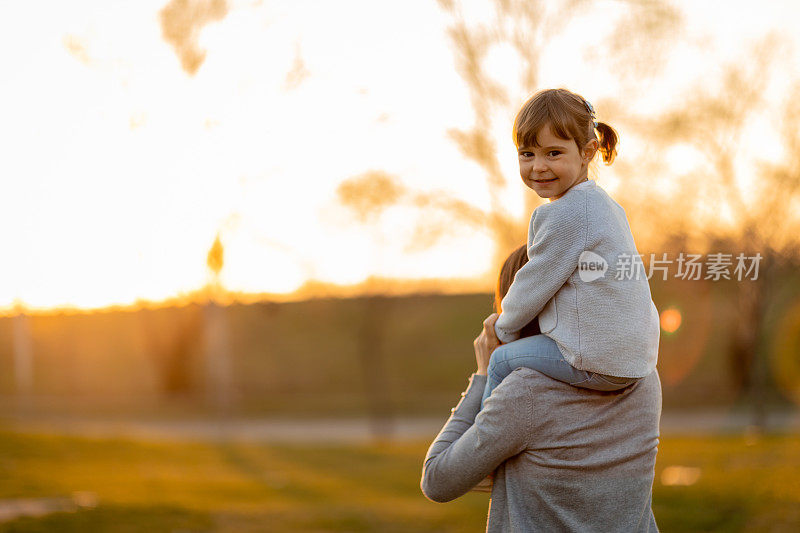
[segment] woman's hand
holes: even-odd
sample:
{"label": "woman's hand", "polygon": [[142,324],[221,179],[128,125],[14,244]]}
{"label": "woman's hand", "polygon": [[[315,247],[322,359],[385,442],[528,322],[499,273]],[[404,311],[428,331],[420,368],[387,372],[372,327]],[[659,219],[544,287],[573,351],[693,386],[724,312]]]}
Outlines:
{"label": "woman's hand", "polygon": [[474,347],[477,365],[477,369],[476,374],[481,375],[486,375],[490,358],[493,351],[501,344],[497,338],[494,327],[496,321],[499,315],[494,313],[486,318],[483,323],[483,330],[473,343]]}

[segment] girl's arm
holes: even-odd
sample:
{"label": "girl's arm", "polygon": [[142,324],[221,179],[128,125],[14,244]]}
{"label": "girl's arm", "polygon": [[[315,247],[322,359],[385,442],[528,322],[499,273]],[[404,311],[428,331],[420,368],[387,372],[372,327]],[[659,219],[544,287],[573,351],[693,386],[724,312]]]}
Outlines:
{"label": "girl's arm", "polygon": [[588,220],[585,203],[564,203],[555,202],[539,206],[533,213],[529,227],[528,246],[529,261],[518,271],[506,295],[501,302],[502,312],[495,325],[496,335],[505,344],[519,338],[519,330],[538,315],[546,304],[567,281],[577,267],[580,254],[586,249],[588,230]]}

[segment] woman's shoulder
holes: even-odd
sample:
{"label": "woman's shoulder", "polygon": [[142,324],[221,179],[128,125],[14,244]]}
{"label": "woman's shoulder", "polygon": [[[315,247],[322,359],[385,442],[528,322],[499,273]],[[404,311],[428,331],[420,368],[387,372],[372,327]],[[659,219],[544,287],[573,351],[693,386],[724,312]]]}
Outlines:
{"label": "woman's shoulder", "polygon": [[565,398],[571,403],[576,400],[590,403],[595,403],[599,406],[618,401],[618,395],[623,394],[635,402],[645,404],[654,403],[661,404],[661,386],[658,372],[654,371],[631,386],[621,391],[606,392],[580,388],[568,384],[549,377],[535,370],[522,367],[512,372],[501,384],[508,383],[509,392],[514,391],[516,396],[531,395],[540,404],[549,402],[556,403]]}
{"label": "woman's shoulder", "polygon": [[657,372],[653,373],[622,391],[605,392],[579,388],[556,380],[532,369],[518,368],[502,381],[494,390],[485,407],[502,427],[510,428],[522,438],[527,439],[530,447],[535,449],[552,448],[555,442],[562,448],[571,446],[577,440],[593,443],[599,448],[608,443],[611,436],[619,443],[619,435],[625,435],[623,439],[630,447],[642,446],[657,437],[662,403],[660,383]]}
{"label": "woman's shoulder", "polygon": [[492,396],[496,396],[504,402],[518,402],[522,400],[527,396],[533,397],[534,393],[532,389],[530,379],[526,376],[530,372],[537,372],[527,368],[521,367],[513,371],[506,377],[502,381],[492,392]]}

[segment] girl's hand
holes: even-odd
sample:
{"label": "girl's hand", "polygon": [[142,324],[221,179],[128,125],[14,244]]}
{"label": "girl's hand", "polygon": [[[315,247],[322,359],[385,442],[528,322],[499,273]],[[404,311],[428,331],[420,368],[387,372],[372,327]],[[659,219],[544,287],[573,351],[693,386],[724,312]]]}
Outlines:
{"label": "girl's hand", "polygon": [[473,343],[477,365],[476,375],[486,375],[490,358],[493,351],[501,344],[495,335],[494,325],[499,315],[495,313],[486,318],[483,323],[483,330]]}

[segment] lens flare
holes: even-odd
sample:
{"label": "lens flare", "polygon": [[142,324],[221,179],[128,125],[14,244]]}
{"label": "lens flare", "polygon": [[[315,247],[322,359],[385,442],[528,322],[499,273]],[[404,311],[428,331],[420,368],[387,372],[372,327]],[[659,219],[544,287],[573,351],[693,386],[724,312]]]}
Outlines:
{"label": "lens flare", "polygon": [[660,318],[661,329],[667,333],[674,333],[681,326],[682,318],[682,314],[677,308],[672,307],[667,309],[666,309],[661,313]]}
{"label": "lens flare", "polygon": [[679,466],[669,466],[664,469],[661,474],[661,483],[665,486],[690,486],[695,484],[699,479],[701,475],[701,469],[695,467]]}
{"label": "lens flare", "polygon": [[662,333],[659,346],[658,368],[664,385],[671,387],[682,383],[692,372],[705,354],[712,329],[712,321],[717,313],[710,283],[699,281],[674,281],[666,284],[662,289],[669,299],[660,306],[660,325]]}

